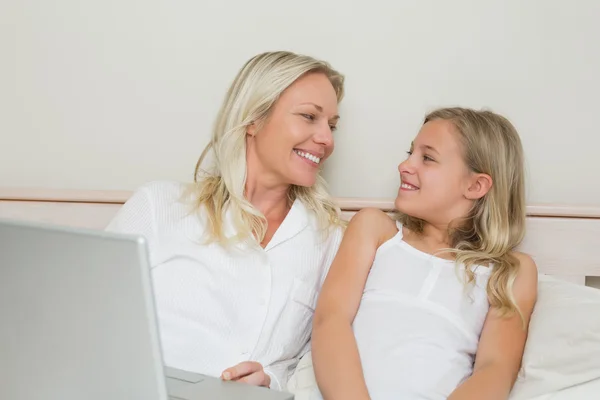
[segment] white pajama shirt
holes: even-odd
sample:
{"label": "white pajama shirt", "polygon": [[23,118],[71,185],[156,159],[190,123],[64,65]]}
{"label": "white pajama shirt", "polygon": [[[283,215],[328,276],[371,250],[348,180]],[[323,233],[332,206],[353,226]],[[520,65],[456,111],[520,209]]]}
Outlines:
{"label": "white pajama shirt", "polygon": [[[179,201],[183,188],[183,184],[172,182],[153,182],[143,186],[134,193],[106,229],[110,231],[143,235],[148,241],[155,302],[164,361],[167,366],[219,377],[223,370],[244,361],[258,361],[272,379],[271,388],[283,390],[299,358],[308,350],[312,319],[318,293],[341,240],[341,228],[333,228],[327,236],[317,225],[315,216],[297,199],[285,219],[265,249],[240,243],[229,250],[217,244],[202,244],[205,223],[199,213],[189,213],[189,207]],[[233,227],[225,217],[225,232],[233,233]]]}

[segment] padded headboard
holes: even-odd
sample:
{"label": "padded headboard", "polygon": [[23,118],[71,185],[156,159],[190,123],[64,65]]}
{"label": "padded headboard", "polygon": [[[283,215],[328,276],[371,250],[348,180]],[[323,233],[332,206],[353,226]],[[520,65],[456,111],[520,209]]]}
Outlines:
{"label": "padded headboard", "polygon": [[[600,277],[600,206],[536,205],[530,205],[527,209],[527,233],[520,249],[534,257],[540,271],[579,284],[585,284],[587,277]],[[128,191],[63,190],[51,189],[28,189],[0,188],[0,218],[19,219],[95,229],[103,229],[132,193]],[[345,218],[349,219],[357,211],[366,207],[374,207],[387,211],[393,210],[393,201],[385,199],[351,198],[336,198]],[[600,278],[590,279],[593,286],[600,287]]]}

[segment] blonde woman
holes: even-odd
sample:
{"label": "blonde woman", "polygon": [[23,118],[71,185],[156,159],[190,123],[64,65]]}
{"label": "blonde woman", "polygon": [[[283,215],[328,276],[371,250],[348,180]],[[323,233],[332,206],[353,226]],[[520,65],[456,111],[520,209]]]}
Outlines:
{"label": "blonde woman", "polygon": [[529,256],[513,251],[523,238],[525,225],[523,153],[519,136],[509,121],[495,113],[459,108],[439,109],[427,116],[404,161],[398,166],[401,183],[395,203],[398,213],[394,220],[379,210],[364,209],[352,219],[323,287],[315,315],[312,342],[312,354],[318,386],[325,399],[403,399],[412,400],[507,399],[518,372],[526,340],[528,324],[536,299],[537,287],[537,267]]}
{"label": "blonde woman", "polygon": [[[270,52],[255,56],[244,65],[230,87],[217,117],[211,142],[198,161],[193,185],[170,182],[153,182],[141,187],[127,202],[107,229],[112,231],[144,235],[148,241],[162,348],[166,365],[176,368],[278,389],[285,389],[287,380],[299,358],[307,351],[317,294],[341,240],[341,231],[338,210],[327,193],[319,173],[323,163],[332,153],[334,146],[333,132],[338,122],[338,104],[343,96],[343,76],[325,62],[289,52]],[[214,160],[205,169],[202,165],[208,154]]]}

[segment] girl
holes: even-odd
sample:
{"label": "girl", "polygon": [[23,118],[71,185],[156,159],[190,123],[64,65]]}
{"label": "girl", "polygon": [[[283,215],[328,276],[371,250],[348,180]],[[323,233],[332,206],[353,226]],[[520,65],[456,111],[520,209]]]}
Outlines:
{"label": "girl", "polygon": [[320,294],[313,324],[313,358],[317,383],[325,399],[453,399],[506,399],[517,376],[527,336],[527,328],[537,294],[537,267],[529,256],[514,251],[524,236],[525,212],[522,147],[516,130],[508,120],[494,113],[460,108],[439,109],[427,116],[404,161],[399,166],[401,183],[395,203],[398,215],[393,219],[379,210],[365,208],[352,219]]}

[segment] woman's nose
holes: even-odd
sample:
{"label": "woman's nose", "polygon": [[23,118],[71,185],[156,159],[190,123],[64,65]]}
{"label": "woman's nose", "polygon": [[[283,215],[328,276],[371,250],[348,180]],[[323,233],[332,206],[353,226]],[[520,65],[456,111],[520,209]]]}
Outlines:
{"label": "woman's nose", "polygon": [[332,130],[328,123],[318,127],[318,130],[314,137],[315,142],[322,145],[326,147],[331,147],[334,142]]}

